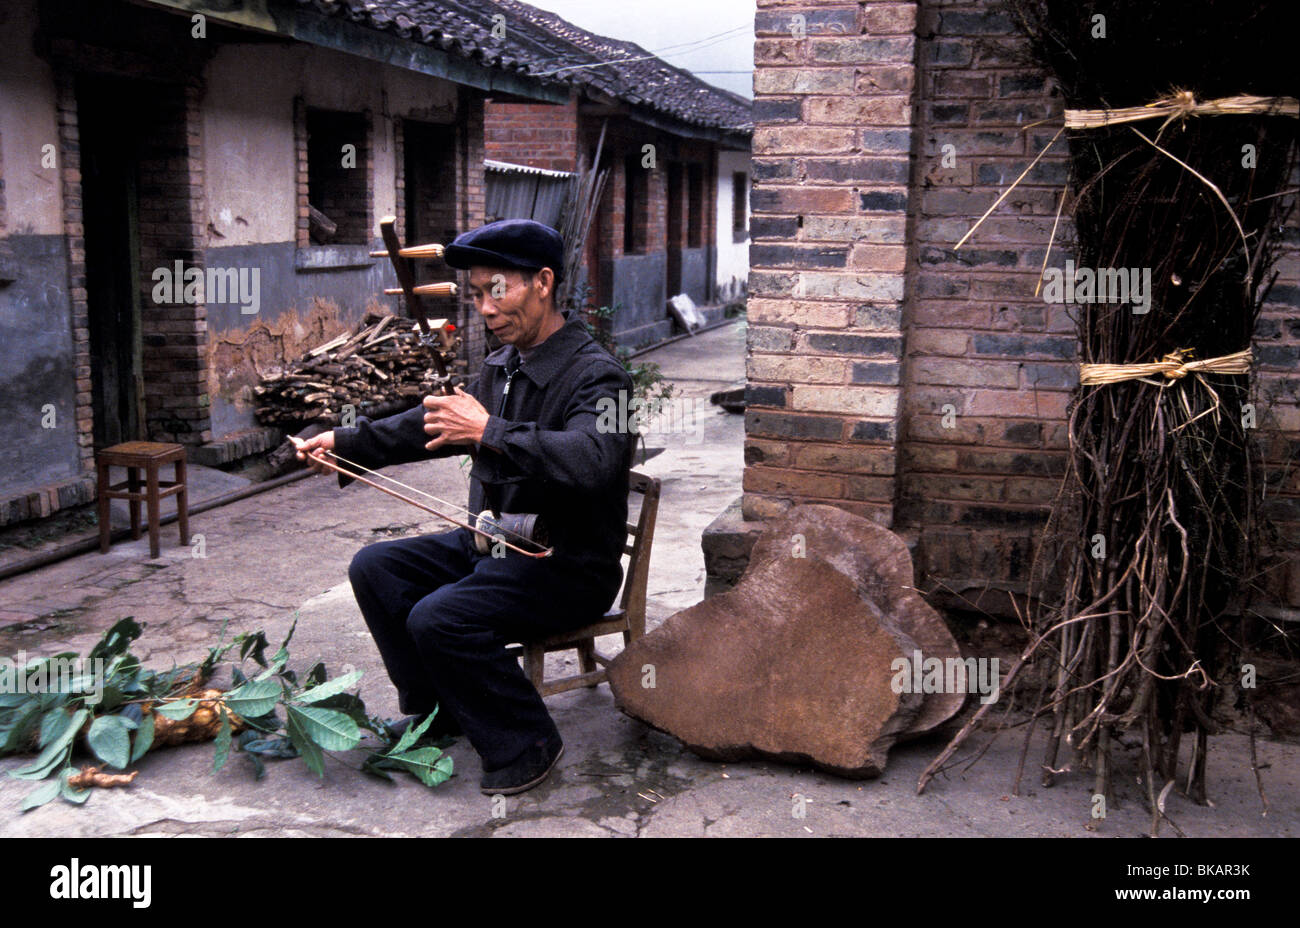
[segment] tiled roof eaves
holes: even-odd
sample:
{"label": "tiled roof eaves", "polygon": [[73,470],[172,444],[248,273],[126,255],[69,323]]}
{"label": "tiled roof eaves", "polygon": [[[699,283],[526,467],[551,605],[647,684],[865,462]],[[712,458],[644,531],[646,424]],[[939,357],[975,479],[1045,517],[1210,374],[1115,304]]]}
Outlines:
{"label": "tiled roof eaves", "polygon": [[[407,40],[439,48],[451,54],[552,86],[565,85],[613,97],[635,107],[642,107],[692,125],[704,126],[735,134],[752,134],[749,100],[707,84],[685,70],[658,59],[634,43],[589,33],[552,14],[513,0],[291,0],[302,6]],[[499,15],[506,19],[505,39],[497,38],[491,33]],[[619,58],[642,58],[618,66]]]}
{"label": "tiled roof eaves", "polygon": [[[334,17],[403,39],[434,47],[484,65],[536,78],[530,60],[510,55],[507,48],[495,49],[490,47],[490,31],[478,29],[472,20],[443,16],[443,23],[435,23],[423,18],[418,22],[405,12],[392,13],[388,7],[401,4],[378,2],[374,0],[294,0],[297,6],[311,9],[326,16]],[[454,27],[455,31],[438,27],[443,25]],[[472,36],[471,32],[481,33],[481,37]]]}
{"label": "tiled roof eaves", "polygon": [[[601,66],[574,71],[577,82],[591,86],[631,104],[645,106],[690,123],[743,132],[752,132],[751,103],[744,98],[706,83],[687,70],[666,62],[635,43],[594,34],[573,25],[555,14],[515,0],[492,0],[498,7],[510,11],[513,21],[534,26],[586,53],[589,63]],[[632,59],[619,66],[619,59]]]}

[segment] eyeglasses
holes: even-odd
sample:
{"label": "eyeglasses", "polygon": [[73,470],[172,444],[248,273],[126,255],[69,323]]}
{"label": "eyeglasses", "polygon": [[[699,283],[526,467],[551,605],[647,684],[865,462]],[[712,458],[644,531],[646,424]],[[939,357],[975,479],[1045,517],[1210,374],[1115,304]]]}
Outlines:
{"label": "eyeglasses", "polygon": [[[529,280],[520,280],[513,284],[507,283],[504,275],[494,275],[494,279],[488,288],[481,288],[471,285],[470,291],[471,299],[478,303],[486,296],[490,294],[493,300],[500,300],[509,293],[521,286],[527,286]],[[500,282],[506,284],[505,290],[499,293],[492,292],[498,288]],[[500,276],[500,281],[496,280],[496,276]]]}

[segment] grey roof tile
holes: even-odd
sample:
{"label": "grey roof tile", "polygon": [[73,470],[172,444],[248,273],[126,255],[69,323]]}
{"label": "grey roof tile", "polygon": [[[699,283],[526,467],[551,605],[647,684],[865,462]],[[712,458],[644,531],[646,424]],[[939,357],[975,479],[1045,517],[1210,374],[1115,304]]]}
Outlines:
{"label": "grey roof tile", "polygon": [[[747,99],[716,87],[650,54],[638,44],[590,33],[554,14],[515,0],[294,0],[297,4],[415,42],[434,46],[486,66],[573,86],[590,94],[605,95],[694,125],[748,133],[752,131],[751,103]],[[497,38],[491,34],[498,15],[505,17],[505,37]]]}

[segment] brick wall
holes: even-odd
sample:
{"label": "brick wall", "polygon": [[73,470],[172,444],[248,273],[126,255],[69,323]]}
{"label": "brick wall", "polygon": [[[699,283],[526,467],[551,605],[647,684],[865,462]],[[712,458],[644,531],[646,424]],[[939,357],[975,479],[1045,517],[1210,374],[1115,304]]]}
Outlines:
{"label": "brick wall", "polygon": [[[0,526],[48,516],[59,509],[91,502],[94,497],[93,432],[88,310],[85,277],[84,225],[80,201],[81,180],[77,112],[74,82],[69,72],[55,72],[58,138],[59,178],[64,206],[63,225],[68,247],[68,289],[72,312],[75,376],[75,420],[81,475],[58,482],[43,484],[0,500]],[[0,164],[0,236],[7,232],[2,168]]]}
{"label": "brick wall", "polygon": [[[395,134],[395,168],[397,228],[404,241],[450,243],[458,234],[484,224],[486,211],[483,130],[486,106],[482,94],[462,88],[458,96],[457,121],[450,126],[409,119],[398,120]],[[458,299],[432,301],[425,307],[432,316],[443,315],[454,320],[462,339],[461,356],[470,372],[477,370],[486,354],[491,351],[482,322],[463,285]],[[416,261],[417,278],[422,281],[458,279],[464,285],[466,277],[440,260]],[[412,231],[406,205],[408,185],[414,185],[417,213]],[[407,154],[412,145],[418,149],[411,154],[420,162],[421,178],[408,177]]]}
{"label": "brick wall", "polygon": [[[598,305],[610,302],[610,294],[600,292],[600,263],[616,260],[628,253],[643,254],[663,253],[669,246],[669,167],[676,164],[682,168],[680,248],[686,246],[690,164],[699,165],[702,215],[694,219],[698,240],[693,247],[713,246],[716,238],[713,210],[716,193],[716,158],[714,145],[682,138],[624,119],[610,119],[607,124],[602,163],[610,169],[609,180],[592,227],[586,254],[588,280],[597,291],[591,298]],[[485,151],[488,158],[556,170],[577,171],[581,153],[593,154],[604,119],[580,119],[575,99],[564,105],[487,103],[485,110]],[[639,204],[634,220],[631,252],[624,243],[629,169]],[[654,145],[654,167],[643,167],[644,145]]]}
{"label": "brick wall", "polygon": [[[1295,465],[1300,458],[1300,211],[1291,211],[1277,265],[1278,278],[1264,303],[1255,334],[1254,347],[1258,362],[1256,388],[1260,433],[1260,447],[1267,477],[1259,514],[1268,521],[1264,542],[1267,561],[1260,581],[1268,595],[1291,607],[1300,608],[1300,522],[1300,473]],[[1285,186],[1288,190],[1300,189],[1300,169],[1296,170]]]}
{"label": "brick wall", "polygon": [[[817,4],[759,0],[756,41],[754,171],[749,321],[749,394],[743,510],[747,518],[767,518],[797,501],[825,501],[877,519],[915,542],[918,583],[939,601],[1008,613],[1007,591],[1023,591],[1036,539],[1065,466],[1065,414],[1077,376],[1075,328],[1064,307],[1044,303],[1034,290],[1066,174],[1063,142],[1050,152],[958,252],[952,247],[1053,136],[1064,105],[1048,78],[1027,65],[1024,43],[1004,16],[974,3]],[[1300,342],[1297,240],[1293,224],[1276,287],[1257,331],[1262,444],[1269,463],[1269,495],[1262,510],[1278,530],[1277,549],[1294,551],[1300,539],[1300,480],[1283,465],[1300,451]],[[1294,562],[1268,574],[1272,591],[1300,606],[1300,571]],[[1058,230],[1049,265],[1059,268],[1072,253],[1068,215]]]}
{"label": "brick wall", "polygon": [[295,97],[293,107],[293,125],[296,161],[295,181],[296,191],[296,214],[295,243],[297,248],[305,248],[310,246],[309,160],[307,114],[307,107],[302,97]]}
{"label": "brick wall", "polygon": [[603,159],[608,168],[608,178],[597,213],[595,228],[591,234],[596,244],[596,254],[589,256],[589,261],[618,257],[623,254],[625,196],[626,182],[625,165],[622,157],[615,157],[605,154]]}
{"label": "brick wall", "polygon": [[488,103],[485,112],[485,158],[551,170],[575,171],[577,166],[578,113],[576,97],[563,105],[532,103]]}
{"label": "brick wall", "polygon": [[[588,266],[592,281],[599,279],[594,262],[615,260],[624,256],[624,228],[628,168],[635,172],[641,180],[642,205],[638,213],[635,254],[662,253],[670,247],[669,212],[669,172],[675,164],[681,171],[681,186],[677,193],[682,223],[674,247],[685,247],[691,214],[688,205],[690,164],[698,165],[701,172],[702,212],[699,247],[715,245],[716,147],[711,143],[677,137],[636,123],[611,121],[607,130],[602,162],[610,171],[606,188],[590,234],[593,245],[588,248]],[[589,149],[593,149],[601,127],[596,123],[585,129],[584,136]],[[642,167],[646,145],[654,145],[654,168]],[[596,300],[608,303],[608,294],[599,294]]]}
{"label": "brick wall", "polygon": [[[644,173],[646,194],[645,207],[641,214],[645,237],[638,239],[645,244],[641,251],[645,253],[666,251],[668,246],[667,237],[667,216],[668,212],[666,164],[658,161],[654,169],[641,167],[641,159],[634,154],[636,169]],[[639,146],[635,152],[641,152]]]}
{"label": "brick wall", "polygon": [[76,390],[75,411],[80,468],[83,474],[94,474],[92,381],[88,295],[86,287],[86,267],[84,217],[81,205],[80,137],[74,75],[67,69],[55,71],[60,175],[63,206],[63,224],[68,250],[68,274],[69,296],[72,307]]}
{"label": "brick wall", "polygon": [[[425,123],[412,120],[399,120],[396,150],[397,207],[398,229],[408,243],[424,242],[449,243],[459,232],[455,156],[456,126]],[[414,200],[413,222],[408,222],[407,198]],[[416,170],[415,176],[411,176],[410,169]]]}
{"label": "brick wall", "polygon": [[[459,224],[461,210],[458,202],[457,139],[457,124],[445,125],[400,118],[395,120],[395,174],[397,231],[404,243],[451,243],[462,229]],[[428,301],[427,310],[432,318],[449,317],[467,338],[471,333],[464,300],[439,299]],[[455,280],[457,274],[441,259],[416,259],[413,263],[416,280],[420,282]],[[408,199],[414,211],[408,212]]]}
{"label": "brick wall", "polygon": [[623,192],[623,251],[627,254],[640,254],[655,250],[650,245],[650,236],[656,229],[653,221],[655,210],[651,199],[651,180],[655,171],[641,167],[640,160],[635,152],[627,152],[622,160],[624,185]]}
{"label": "brick wall", "polygon": [[[175,73],[160,65],[154,100],[139,108],[139,117],[148,123],[139,177],[140,288],[142,292],[142,346],[147,439],[201,443],[210,438],[203,352],[198,347],[206,326],[204,305],[176,304],[158,308],[152,299],[152,269],[179,259],[188,266],[202,266],[195,244],[203,194],[203,166],[198,115],[200,83],[176,80]],[[72,309],[74,408],[80,476],[40,486],[0,501],[0,525],[40,518],[62,509],[92,502],[95,497],[94,400],[92,396],[90,314],[86,286],[86,229],[82,203],[81,126],[78,119],[77,72],[85,65],[100,65],[109,73],[149,73],[148,59],[129,55],[106,56],[94,47],[62,39],[53,41],[51,57],[55,95],[61,212],[68,259],[68,298]]]}
{"label": "brick wall", "polygon": [[901,389],[897,359],[902,346],[909,160],[915,68],[915,3],[805,4],[760,0],[756,24],[755,120],[749,292],[749,407],[747,411],[743,511],[746,518],[767,518],[799,500],[831,502],[887,525],[893,522]]}
{"label": "brick wall", "polygon": [[211,441],[206,342],[206,306],[200,303],[175,302],[160,304],[153,300],[153,268],[173,266],[179,259],[185,268],[202,268],[205,213],[200,101],[202,89],[196,80],[188,85],[160,88],[148,111],[152,129],[140,158],[139,217],[144,392],[147,434],[151,440],[199,444]]}
{"label": "brick wall", "polygon": [[[918,569],[941,598],[968,601],[995,612],[1007,609],[1007,596],[985,587],[1024,591],[1034,543],[1066,466],[1066,410],[1077,379],[1077,337],[1065,306],[1044,303],[1034,292],[1066,174],[1067,147],[1059,142],[959,251],[952,247],[1053,137],[1063,115],[1063,102],[1043,74],[1024,67],[1025,46],[1007,17],[970,3],[950,6],[923,4],[919,25],[916,154],[913,173],[914,215],[906,351],[903,367],[905,429],[900,436],[899,520],[919,531]],[[1073,233],[1066,218],[1053,246],[1052,266],[1064,260]],[[1027,131],[1021,127],[1043,120],[1049,123]]]}
{"label": "brick wall", "polygon": [[[139,159],[138,192],[139,274],[145,435],[149,440],[201,444],[211,440],[206,351],[206,308],[203,303],[184,303],[180,287],[171,303],[154,302],[155,268],[172,269],[178,260],[185,269],[204,267],[201,247],[204,186],[200,108],[202,85],[193,79],[187,83],[142,85],[150,88],[140,108],[142,146]],[[93,472],[93,421],[90,336],[87,299],[80,145],[74,72],[65,66],[57,70],[59,135],[65,233],[68,240],[70,297],[73,307],[78,442],[83,472]]]}
{"label": "brick wall", "polygon": [[[295,103],[295,139],[298,158],[297,174],[299,222],[298,236],[299,248],[310,244],[310,224],[303,228],[303,215],[309,214],[304,204],[310,204],[336,224],[336,230],[328,240],[328,244],[369,244],[375,235],[376,221],[373,212],[374,197],[373,116],[368,110],[358,113],[340,113],[305,107],[299,98]],[[347,144],[353,146],[354,166],[344,165],[344,148]]]}
{"label": "brick wall", "polygon": [[[486,213],[486,188],[483,161],[485,157],[484,136],[485,114],[485,102],[481,93],[461,87],[459,98],[456,144],[456,201],[458,205],[458,229],[463,232],[484,224]],[[482,320],[470,301],[466,290],[462,286],[459,313],[462,338],[464,342],[463,354],[468,359],[470,371],[477,371],[483,358],[491,349]]]}
{"label": "brick wall", "polygon": [[186,269],[203,267],[203,163],[201,146],[200,87],[196,84],[157,87],[146,109],[149,129],[139,160],[139,228],[142,359],[145,406],[145,429],[150,440],[200,444],[211,440],[207,387],[206,310],[204,303],[186,303],[178,291],[171,302],[155,302],[153,271],[157,268],[173,268],[177,260]]}
{"label": "brick wall", "polygon": [[[1003,612],[1008,597],[989,588],[1023,592],[1035,543],[1066,465],[1066,411],[1078,379],[1076,328],[1066,309],[1034,295],[1067,171],[1067,147],[1059,142],[958,252],[952,246],[1048,144],[1063,113],[1063,102],[1049,77],[1025,64],[1025,44],[1008,19],[973,3],[943,5],[924,3],[919,28],[918,130],[914,168],[915,232],[904,371],[904,423],[898,492],[900,523],[919,530],[918,568],[941,597]],[[1267,499],[1260,513],[1274,522],[1283,550],[1295,550],[1297,540],[1296,480],[1282,469],[1297,449],[1297,330],[1283,320],[1300,305],[1295,282],[1299,273],[1294,220],[1280,266],[1281,286],[1266,305],[1257,334],[1262,447],[1270,457],[1268,485],[1282,494]],[[1300,604],[1300,572],[1294,562],[1264,575],[1265,585],[1285,602]],[[1073,230],[1066,214],[1057,232],[1048,266],[1059,268],[1072,253]],[[945,423],[946,405],[956,413]]]}
{"label": "brick wall", "polygon": [[[609,191],[616,196],[607,200],[610,210],[609,223],[614,249],[603,249],[602,256],[608,258],[631,254],[642,254],[665,251],[668,246],[667,218],[668,214],[668,163],[656,136],[651,131],[642,136],[632,132],[625,136],[606,140],[611,149],[614,170],[611,174]],[[633,246],[630,251],[624,247],[624,235],[630,177],[636,200],[633,222]],[[644,167],[642,147],[646,144],[656,144],[655,167]]]}

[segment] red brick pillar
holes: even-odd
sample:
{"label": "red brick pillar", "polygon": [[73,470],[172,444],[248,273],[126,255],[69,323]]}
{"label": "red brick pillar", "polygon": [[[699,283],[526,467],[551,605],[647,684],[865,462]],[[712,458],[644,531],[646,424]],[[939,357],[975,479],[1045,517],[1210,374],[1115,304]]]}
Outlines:
{"label": "red brick pillar", "polygon": [[149,439],[198,445],[211,441],[207,345],[206,305],[203,300],[186,302],[181,287],[174,287],[171,301],[155,301],[154,269],[173,269],[178,261],[185,272],[204,269],[203,243],[206,236],[202,140],[201,85],[195,80],[183,86],[160,86],[150,109],[152,131],[141,153],[139,202],[141,315],[146,428]]}
{"label": "red brick pillar", "polygon": [[[459,97],[455,163],[456,189],[455,213],[459,233],[483,225],[486,213],[485,173],[483,168],[485,104],[483,94],[463,88]],[[462,328],[463,349],[471,372],[477,371],[487,352],[487,344],[482,321],[468,297],[467,289],[462,288],[459,312]]]}
{"label": "red brick pillar", "polygon": [[841,4],[760,0],[756,20],[751,267],[748,308],[748,389],[743,510],[746,519],[764,519],[798,502],[826,502],[891,525],[896,484],[909,167],[916,67],[916,3]]}
{"label": "red brick pillar", "polygon": [[85,246],[82,200],[80,141],[74,73],[59,67],[56,71],[57,115],[59,143],[58,160],[62,190],[64,231],[68,252],[68,279],[73,325],[76,390],[75,405],[78,451],[82,474],[94,474],[92,379]]}
{"label": "red brick pillar", "polygon": [[[668,195],[667,170],[667,162],[657,161],[655,168],[646,171],[646,208],[643,215],[645,226],[644,240],[645,244],[643,251],[647,253],[662,252],[668,248],[667,225]],[[659,145],[659,151],[663,151],[665,146]]]}
{"label": "red brick pillar", "polygon": [[308,133],[307,128],[307,109],[304,99],[299,96],[293,100],[293,122],[296,162],[295,182],[296,186],[296,222],[295,239],[297,248],[310,247],[309,180]]}

